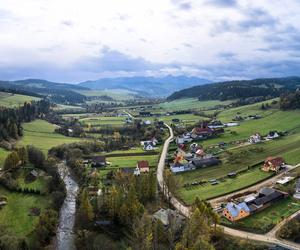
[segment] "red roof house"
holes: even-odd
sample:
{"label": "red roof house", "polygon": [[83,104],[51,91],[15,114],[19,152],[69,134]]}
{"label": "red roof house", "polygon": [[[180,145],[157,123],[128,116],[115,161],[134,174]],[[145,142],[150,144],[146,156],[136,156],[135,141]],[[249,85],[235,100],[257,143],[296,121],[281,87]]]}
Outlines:
{"label": "red roof house", "polygon": [[262,170],[267,172],[272,171],[278,172],[281,166],[282,167],[284,165],[284,161],[282,157],[268,157],[265,161],[263,166],[262,169]]}
{"label": "red roof house", "polygon": [[145,160],[141,160],[143,161],[138,161],[137,163],[137,167],[140,171],[142,173],[149,172],[149,162]]}

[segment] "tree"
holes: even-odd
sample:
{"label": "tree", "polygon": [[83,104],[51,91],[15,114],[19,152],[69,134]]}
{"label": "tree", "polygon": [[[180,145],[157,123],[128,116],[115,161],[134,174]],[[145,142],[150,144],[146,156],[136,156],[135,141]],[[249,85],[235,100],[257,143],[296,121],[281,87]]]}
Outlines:
{"label": "tree", "polygon": [[94,213],[93,208],[89,200],[88,193],[86,189],[83,189],[82,193],[81,193],[79,209],[78,208],[79,223],[83,226],[85,226],[94,219]]}
{"label": "tree", "polygon": [[57,223],[58,216],[57,212],[51,209],[48,209],[43,211],[39,218],[39,221],[35,231],[36,231],[37,237],[38,240],[43,244],[49,243],[51,239],[52,236],[55,235]]}
{"label": "tree", "polygon": [[29,162],[33,164],[34,166],[38,168],[42,168],[44,164],[45,158],[45,156],[43,152],[39,149],[33,146],[29,145],[28,147],[27,145],[28,158]]}
{"label": "tree", "polygon": [[145,250],[149,250],[153,249],[153,241],[152,222],[150,216],[145,213],[144,213],[141,218],[136,218],[132,226],[133,244],[133,248],[137,250],[143,249]]}
{"label": "tree", "polygon": [[170,201],[172,197],[171,194],[175,195],[177,194],[179,189],[181,186],[181,179],[177,178],[174,177],[174,176],[169,169],[166,169],[164,172],[164,184],[163,191],[166,195],[168,199],[170,205]]}
{"label": "tree", "polygon": [[28,155],[27,151],[25,147],[19,147],[21,148],[17,148],[17,153],[22,165],[24,166],[28,161]]}
{"label": "tree", "polygon": [[10,170],[15,168],[19,165],[20,161],[19,157],[17,153],[17,152],[14,151],[10,153],[6,158],[4,164],[4,170]]}

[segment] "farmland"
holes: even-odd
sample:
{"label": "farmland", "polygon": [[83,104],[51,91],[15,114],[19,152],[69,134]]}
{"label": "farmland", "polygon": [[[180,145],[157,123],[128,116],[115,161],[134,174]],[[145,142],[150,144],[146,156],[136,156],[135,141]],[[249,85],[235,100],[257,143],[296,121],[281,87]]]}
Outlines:
{"label": "farmland", "polygon": [[21,105],[25,103],[23,102],[34,101],[40,100],[40,98],[31,96],[16,94],[9,93],[5,92],[0,92],[0,106],[2,106],[11,107]]}
{"label": "farmland", "polygon": [[45,153],[47,153],[49,149],[55,146],[66,143],[70,143],[75,142],[81,140],[77,138],[67,137],[62,135],[54,132],[55,128],[55,125],[49,123],[43,120],[35,120],[35,121],[28,123],[23,124],[24,130],[24,135],[18,143],[19,146],[33,145],[40,149]]}
{"label": "farmland", "polygon": [[0,194],[5,196],[8,200],[8,204],[0,210],[0,226],[7,229],[8,232],[11,232],[19,236],[25,236],[30,234],[34,228],[36,223],[38,222],[38,216],[30,216],[30,209],[35,207],[43,209],[48,206],[48,201],[47,197],[39,195],[35,195],[13,192],[11,192],[1,187],[0,188]]}

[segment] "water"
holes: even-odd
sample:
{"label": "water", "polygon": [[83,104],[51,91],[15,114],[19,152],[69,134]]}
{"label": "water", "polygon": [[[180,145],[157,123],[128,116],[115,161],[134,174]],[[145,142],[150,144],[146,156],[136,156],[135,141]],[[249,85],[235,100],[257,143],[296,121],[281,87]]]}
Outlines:
{"label": "water", "polygon": [[58,167],[58,172],[64,183],[66,188],[66,197],[60,211],[59,218],[59,223],[57,231],[56,249],[61,250],[74,250],[76,249],[74,241],[74,232],[73,232],[75,221],[76,203],[76,199],[78,192],[78,185],[72,176],[70,170],[65,163],[61,163]]}

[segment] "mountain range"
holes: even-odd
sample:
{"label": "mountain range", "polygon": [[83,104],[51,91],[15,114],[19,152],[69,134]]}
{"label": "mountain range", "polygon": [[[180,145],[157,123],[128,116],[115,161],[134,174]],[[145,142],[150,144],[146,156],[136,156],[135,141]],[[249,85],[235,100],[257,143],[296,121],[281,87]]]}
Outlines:
{"label": "mountain range", "polygon": [[206,79],[196,77],[176,76],[169,76],[171,75],[163,77],[128,77],[108,78],[104,78],[93,81],[88,81],[80,83],[79,82],[79,86],[97,90],[102,90],[107,89],[111,90],[116,89],[123,89],[133,91],[140,95],[145,96],[160,97],[167,96],[171,94],[176,91],[193,86],[205,84],[210,83],[210,81]]}

